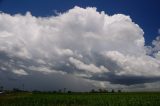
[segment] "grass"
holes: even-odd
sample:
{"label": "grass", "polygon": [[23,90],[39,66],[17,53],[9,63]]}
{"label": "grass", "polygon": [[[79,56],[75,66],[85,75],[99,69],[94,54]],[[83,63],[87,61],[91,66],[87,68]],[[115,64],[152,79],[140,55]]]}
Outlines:
{"label": "grass", "polygon": [[0,95],[0,106],[160,106],[160,93],[151,93],[147,92],[145,93],[74,93],[68,94],[60,93],[62,94],[43,93],[13,93],[2,95]]}

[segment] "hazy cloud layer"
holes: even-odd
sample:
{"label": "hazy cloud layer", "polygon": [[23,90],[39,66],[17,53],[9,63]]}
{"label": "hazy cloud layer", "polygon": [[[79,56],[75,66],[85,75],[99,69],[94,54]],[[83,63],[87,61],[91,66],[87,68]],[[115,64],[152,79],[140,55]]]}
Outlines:
{"label": "hazy cloud layer", "polygon": [[[1,78],[2,82],[6,82],[6,86],[10,83],[11,79],[20,79],[24,77],[25,79],[23,83],[30,83],[34,89],[34,84],[38,82],[37,78],[41,79],[42,77],[47,78],[42,85],[47,83],[57,86],[55,88],[68,86],[68,88],[78,89],[76,83],[70,84],[74,81],[81,82],[82,86],[78,88],[88,89],[93,87],[92,85],[99,87],[119,87],[130,89],[130,86],[137,86],[139,84],[145,88],[144,84],[160,81],[160,40],[158,36],[153,42],[153,46],[147,47],[144,46],[145,41],[143,36],[144,32],[139,26],[132,21],[130,17],[122,14],[117,14],[110,16],[103,12],[99,12],[94,8],[89,7],[87,8],[74,7],[65,13],[59,13],[58,16],[42,17],[34,17],[29,12],[24,15],[19,14],[13,15],[4,13],[0,13],[0,62]],[[154,56],[150,56],[146,54],[154,54]],[[57,84],[54,80],[61,83]],[[69,85],[65,84],[69,83]]]}

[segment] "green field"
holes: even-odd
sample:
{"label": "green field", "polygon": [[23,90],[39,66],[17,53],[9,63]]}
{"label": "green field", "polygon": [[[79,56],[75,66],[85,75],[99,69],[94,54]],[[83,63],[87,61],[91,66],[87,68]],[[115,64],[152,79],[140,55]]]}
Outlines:
{"label": "green field", "polygon": [[45,93],[8,93],[10,94],[6,94],[0,95],[0,106],[160,106],[160,93],[72,93],[68,94],[63,93],[59,94]]}

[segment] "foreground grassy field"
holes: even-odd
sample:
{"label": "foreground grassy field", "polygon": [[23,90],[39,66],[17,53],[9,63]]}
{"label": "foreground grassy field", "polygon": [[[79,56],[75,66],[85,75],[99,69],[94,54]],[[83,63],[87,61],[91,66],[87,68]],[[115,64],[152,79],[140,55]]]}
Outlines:
{"label": "foreground grassy field", "polygon": [[10,93],[12,94],[8,94],[0,95],[0,106],[160,106],[160,93],[101,93],[80,93],[62,94],[43,93]]}

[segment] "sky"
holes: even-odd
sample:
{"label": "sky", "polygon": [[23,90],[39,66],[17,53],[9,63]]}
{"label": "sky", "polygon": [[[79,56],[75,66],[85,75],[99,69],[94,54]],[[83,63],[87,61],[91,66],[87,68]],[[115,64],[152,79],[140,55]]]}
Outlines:
{"label": "sky", "polygon": [[153,91],[160,90],[160,20],[159,22],[160,16],[160,0],[133,0],[135,1],[127,0],[66,0],[68,1],[60,0],[0,0],[0,81],[0,85],[4,86],[5,89],[22,88],[24,84],[26,90],[55,90],[67,88],[67,90],[80,91],[85,91],[102,88],[107,89],[121,89],[131,91],[139,90],[142,91],[146,90]]}

